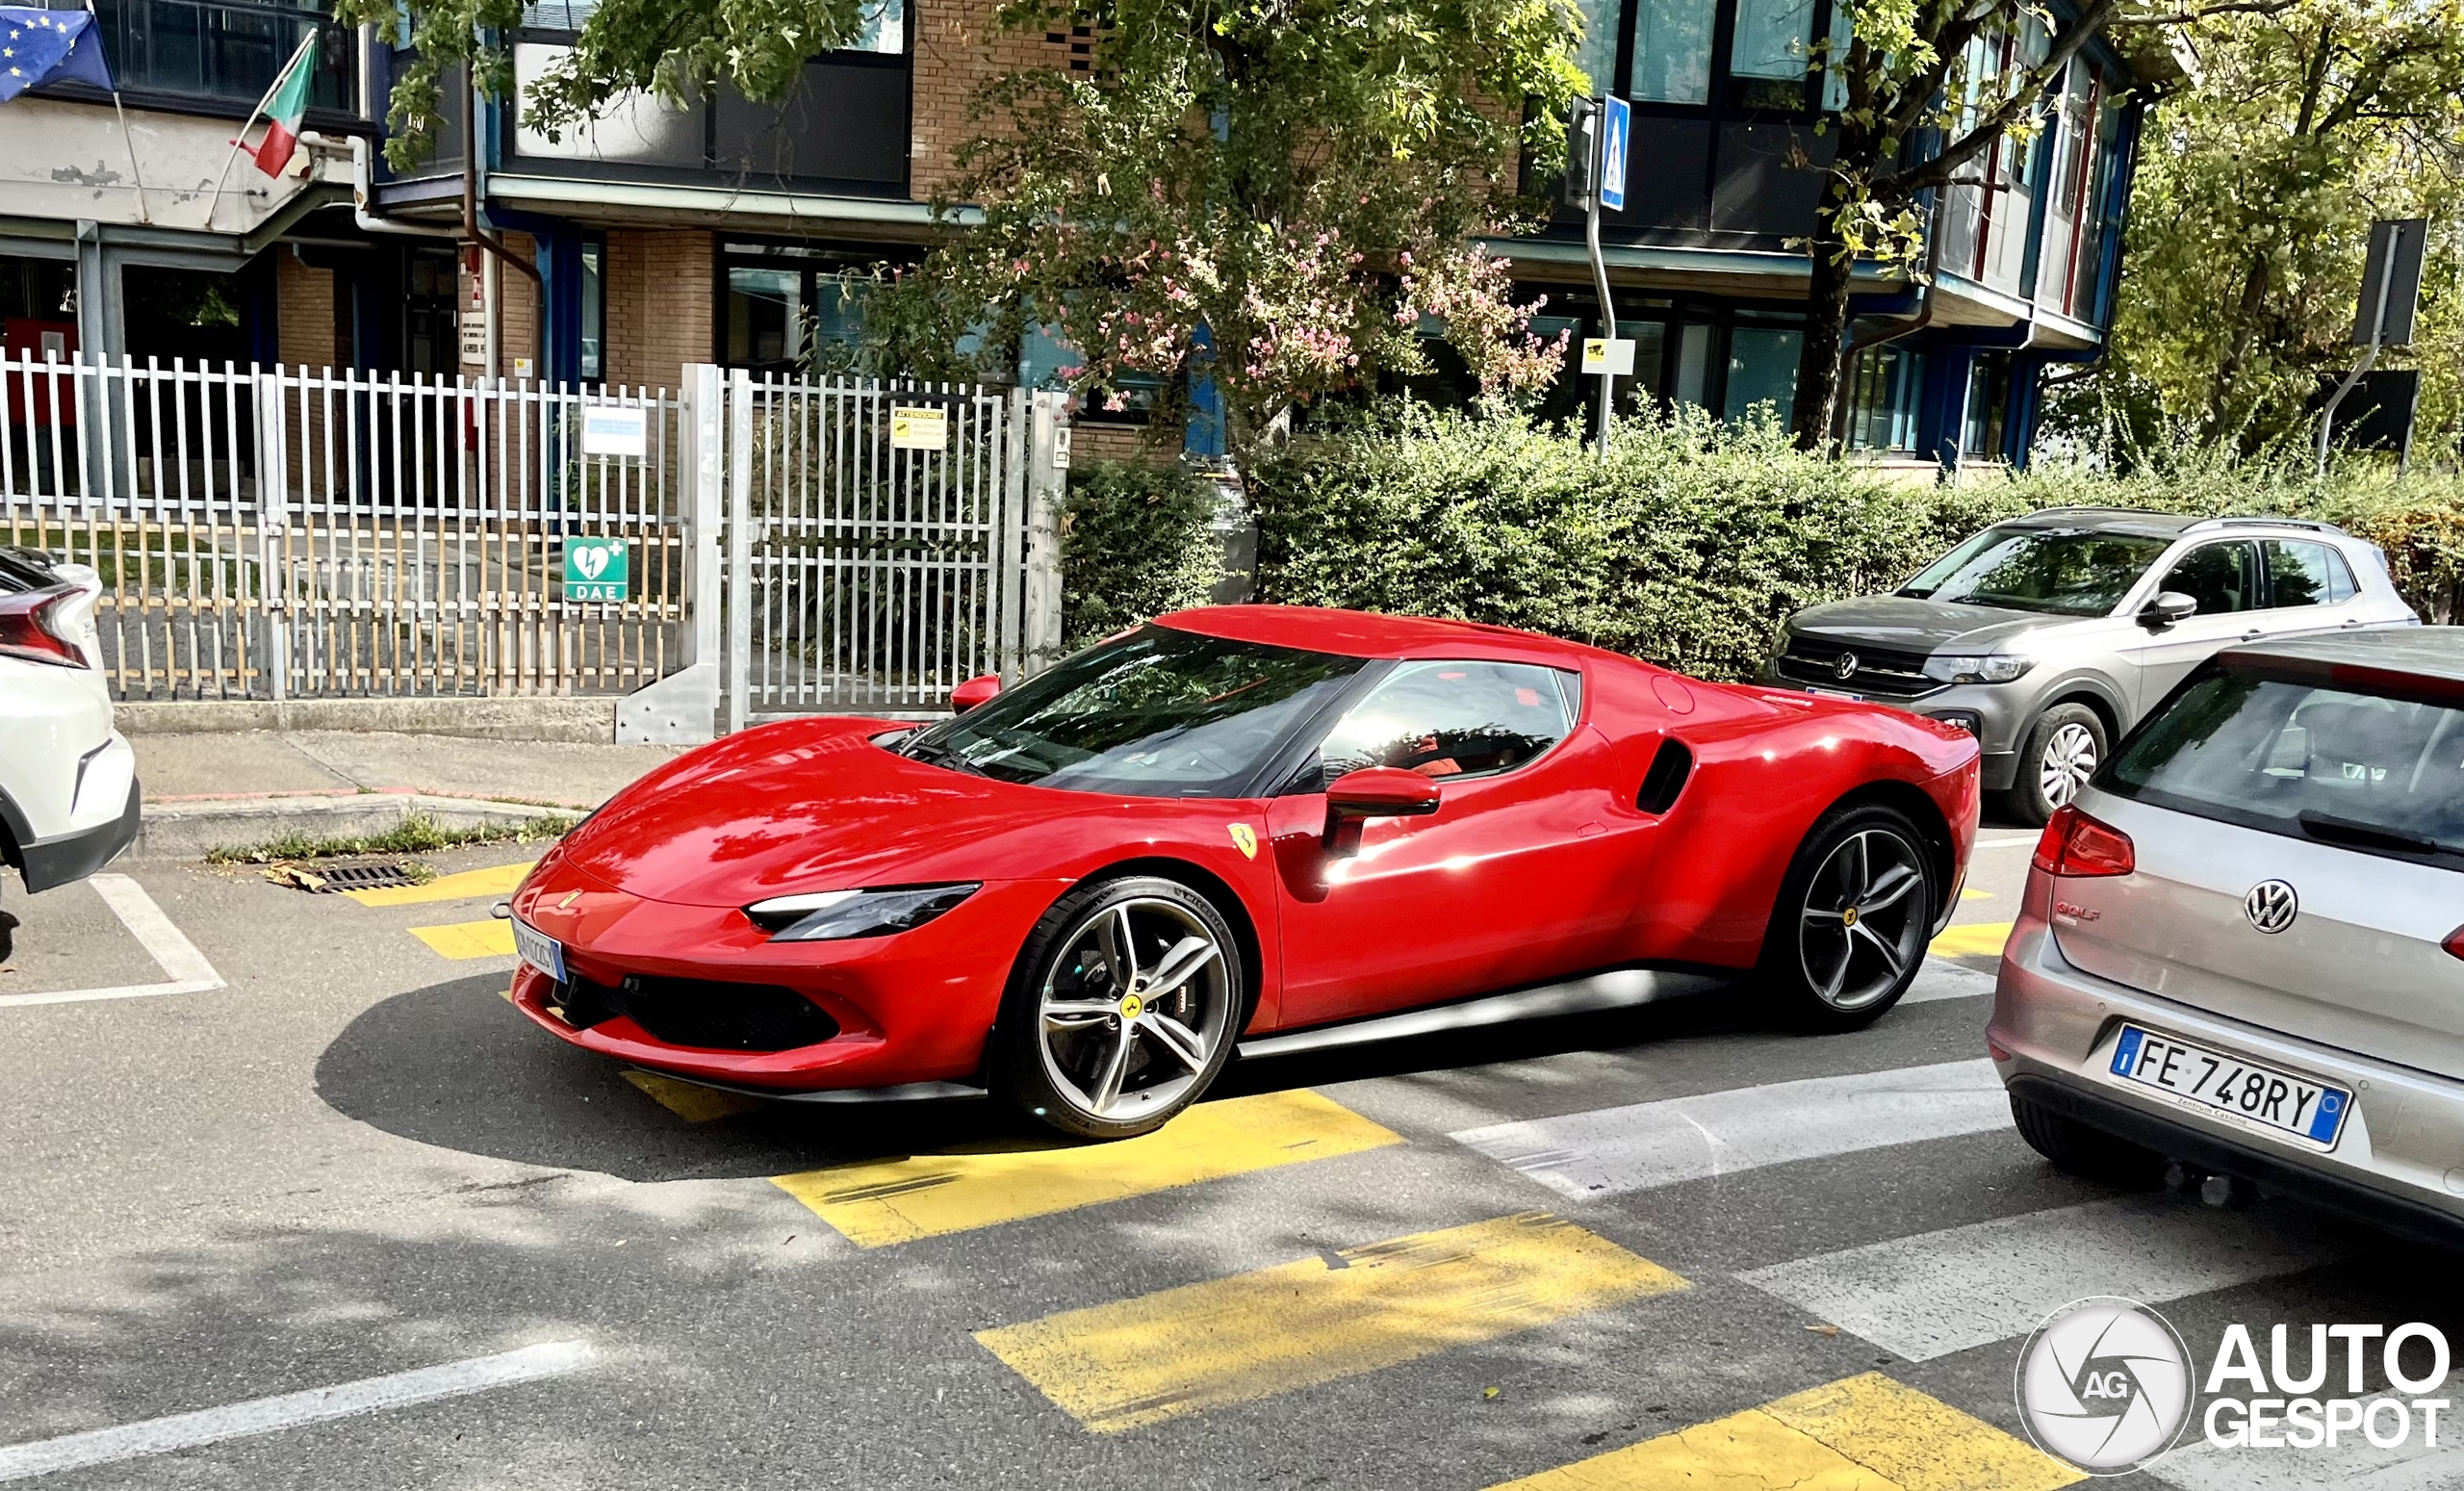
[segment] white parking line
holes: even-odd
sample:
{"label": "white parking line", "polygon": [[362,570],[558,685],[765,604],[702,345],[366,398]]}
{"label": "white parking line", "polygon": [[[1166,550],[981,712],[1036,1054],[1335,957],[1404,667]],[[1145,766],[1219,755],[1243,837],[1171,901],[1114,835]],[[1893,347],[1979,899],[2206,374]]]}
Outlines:
{"label": "white parking line", "polygon": [[225,982],[199,951],[167,916],[135,880],[121,874],[95,874],[87,882],[167,975],[167,982],[112,988],[0,994],[0,1008],[203,992],[225,988]]}
{"label": "white parking line", "polygon": [[2056,1307],[2088,1296],[2114,1295],[2155,1303],[2305,1270],[2333,1260],[2335,1250],[2288,1216],[2257,1228],[2234,1214],[2155,1197],[2133,1197],[2042,1211],[1824,1254],[1738,1274],[1740,1279],[1914,1362],[2026,1334]]}
{"label": "white parking line", "polygon": [[1650,1189],[1798,1161],[2009,1127],[2009,1103],[1990,1062],[1981,1059],[1844,1076],[1798,1080],[1466,1130],[1452,1138],[1577,1199]]}
{"label": "white parking line", "polygon": [[342,1418],[388,1410],[567,1374],[590,1365],[595,1354],[587,1342],[572,1341],[538,1345],[507,1352],[117,1427],[0,1448],[0,1482],[186,1449]]}

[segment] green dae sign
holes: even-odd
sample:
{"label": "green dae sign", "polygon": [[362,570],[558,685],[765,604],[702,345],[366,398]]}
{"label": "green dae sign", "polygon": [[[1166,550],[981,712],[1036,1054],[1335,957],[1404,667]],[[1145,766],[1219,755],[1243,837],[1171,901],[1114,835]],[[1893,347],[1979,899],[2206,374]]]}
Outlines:
{"label": "green dae sign", "polygon": [[570,602],[624,602],[629,596],[629,552],[625,539],[571,537],[563,541],[563,598]]}

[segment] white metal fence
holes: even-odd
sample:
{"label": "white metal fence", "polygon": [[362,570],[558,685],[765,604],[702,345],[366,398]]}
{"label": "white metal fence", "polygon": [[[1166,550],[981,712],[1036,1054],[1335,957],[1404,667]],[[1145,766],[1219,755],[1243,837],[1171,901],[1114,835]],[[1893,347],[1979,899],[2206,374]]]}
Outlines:
{"label": "white metal fence", "polygon": [[729,550],[729,726],[767,714],[839,710],[903,712],[942,709],[954,685],[984,673],[1014,678],[1040,664],[1058,638],[1057,510],[1061,475],[1050,435],[1061,408],[1055,397],[964,385],[753,376],[739,372],[728,391],[732,468]]}
{"label": "white metal fence", "polygon": [[[106,590],[97,615],[115,696],[136,700],[626,692],[673,668],[680,621],[678,401],[664,391],[547,389],[381,373],[0,358],[9,419],[0,428],[0,539],[96,568]],[[578,536],[621,541],[629,574],[623,599],[577,600],[562,585],[563,549]],[[639,411],[644,434],[642,454],[584,454],[579,432],[584,405]]]}
{"label": "white metal fence", "polygon": [[[634,693],[659,682],[660,731],[701,736],[724,669],[727,724],[799,710],[936,710],[966,677],[1030,672],[1058,645],[1059,398],[973,387],[762,377],[696,365],[682,391],[559,388],[350,372],[27,359],[0,353],[0,540],[95,567],[105,586],[98,616],[114,695],[128,700]],[[623,556],[625,586],[568,584],[567,553],[585,538]]]}

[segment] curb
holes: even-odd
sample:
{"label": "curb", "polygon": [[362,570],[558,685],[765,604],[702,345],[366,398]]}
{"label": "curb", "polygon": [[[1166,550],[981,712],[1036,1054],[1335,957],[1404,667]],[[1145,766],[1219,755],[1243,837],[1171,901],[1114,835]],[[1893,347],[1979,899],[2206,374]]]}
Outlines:
{"label": "curb", "polygon": [[124,735],[307,730],[411,733],[491,739],[604,744],[616,741],[616,696],[517,696],[474,698],[425,697],[358,699],[146,701],[115,702],[115,723]]}
{"label": "curb", "polygon": [[215,851],[249,849],[293,832],[319,838],[365,837],[387,833],[413,815],[424,816],[444,828],[517,827],[544,816],[580,816],[583,811],[483,799],[402,791],[346,794],[284,794],[144,802],[138,835],[125,855],[129,860],[198,860]]}

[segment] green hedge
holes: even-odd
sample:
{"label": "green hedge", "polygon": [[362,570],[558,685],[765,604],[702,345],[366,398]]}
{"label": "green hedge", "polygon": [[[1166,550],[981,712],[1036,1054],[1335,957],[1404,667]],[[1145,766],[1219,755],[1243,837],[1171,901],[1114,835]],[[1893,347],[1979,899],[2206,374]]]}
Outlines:
{"label": "green hedge", "polygon": [[[2453,476],[2394,480],[2361,474],[2316,484],[2288,467],[2200,462],[2193,451],[2123,480],[2072,470],[1956,488],[1799,452],[1770,424],[1732,428],[1695,414],[1621,423],[1604,465],[1586,443],[1515,415],[1452,413],[1408,405],[1355,426],[1297,441],[1249,473],[1248,494],[1260,525],[1260,600],[1459,617],[1582,639],[1714,679],[1748,677],[1767,653],[1778,620],[1802,606],[1893,587],[1978,527],[2038,507],[2069,503],[2326,517],[2382,544],[2408,597],[2428,620],[2450,619],[2464,568],[2464,491]],[[1134,502],[1115,497],[1099,510],[1145,518]],[[1109,615],[1127,619],[1137,605],[1126,586]],[[1093,547],[1084,529],[1099,508],[1079,508],[1079,544]],[[1178,582],[1194,593],[1194,562]]]}
{"label": "green hedge", "polygon": [[1219,566],[1219,552],[1211,530],[1216,488],[1200,476],[1177,465],[1158,466],[1133,461],[1091,462],[1073,473],[1062,519],[1064,644],[1071,651],[1157,614],[1206,604]]}

